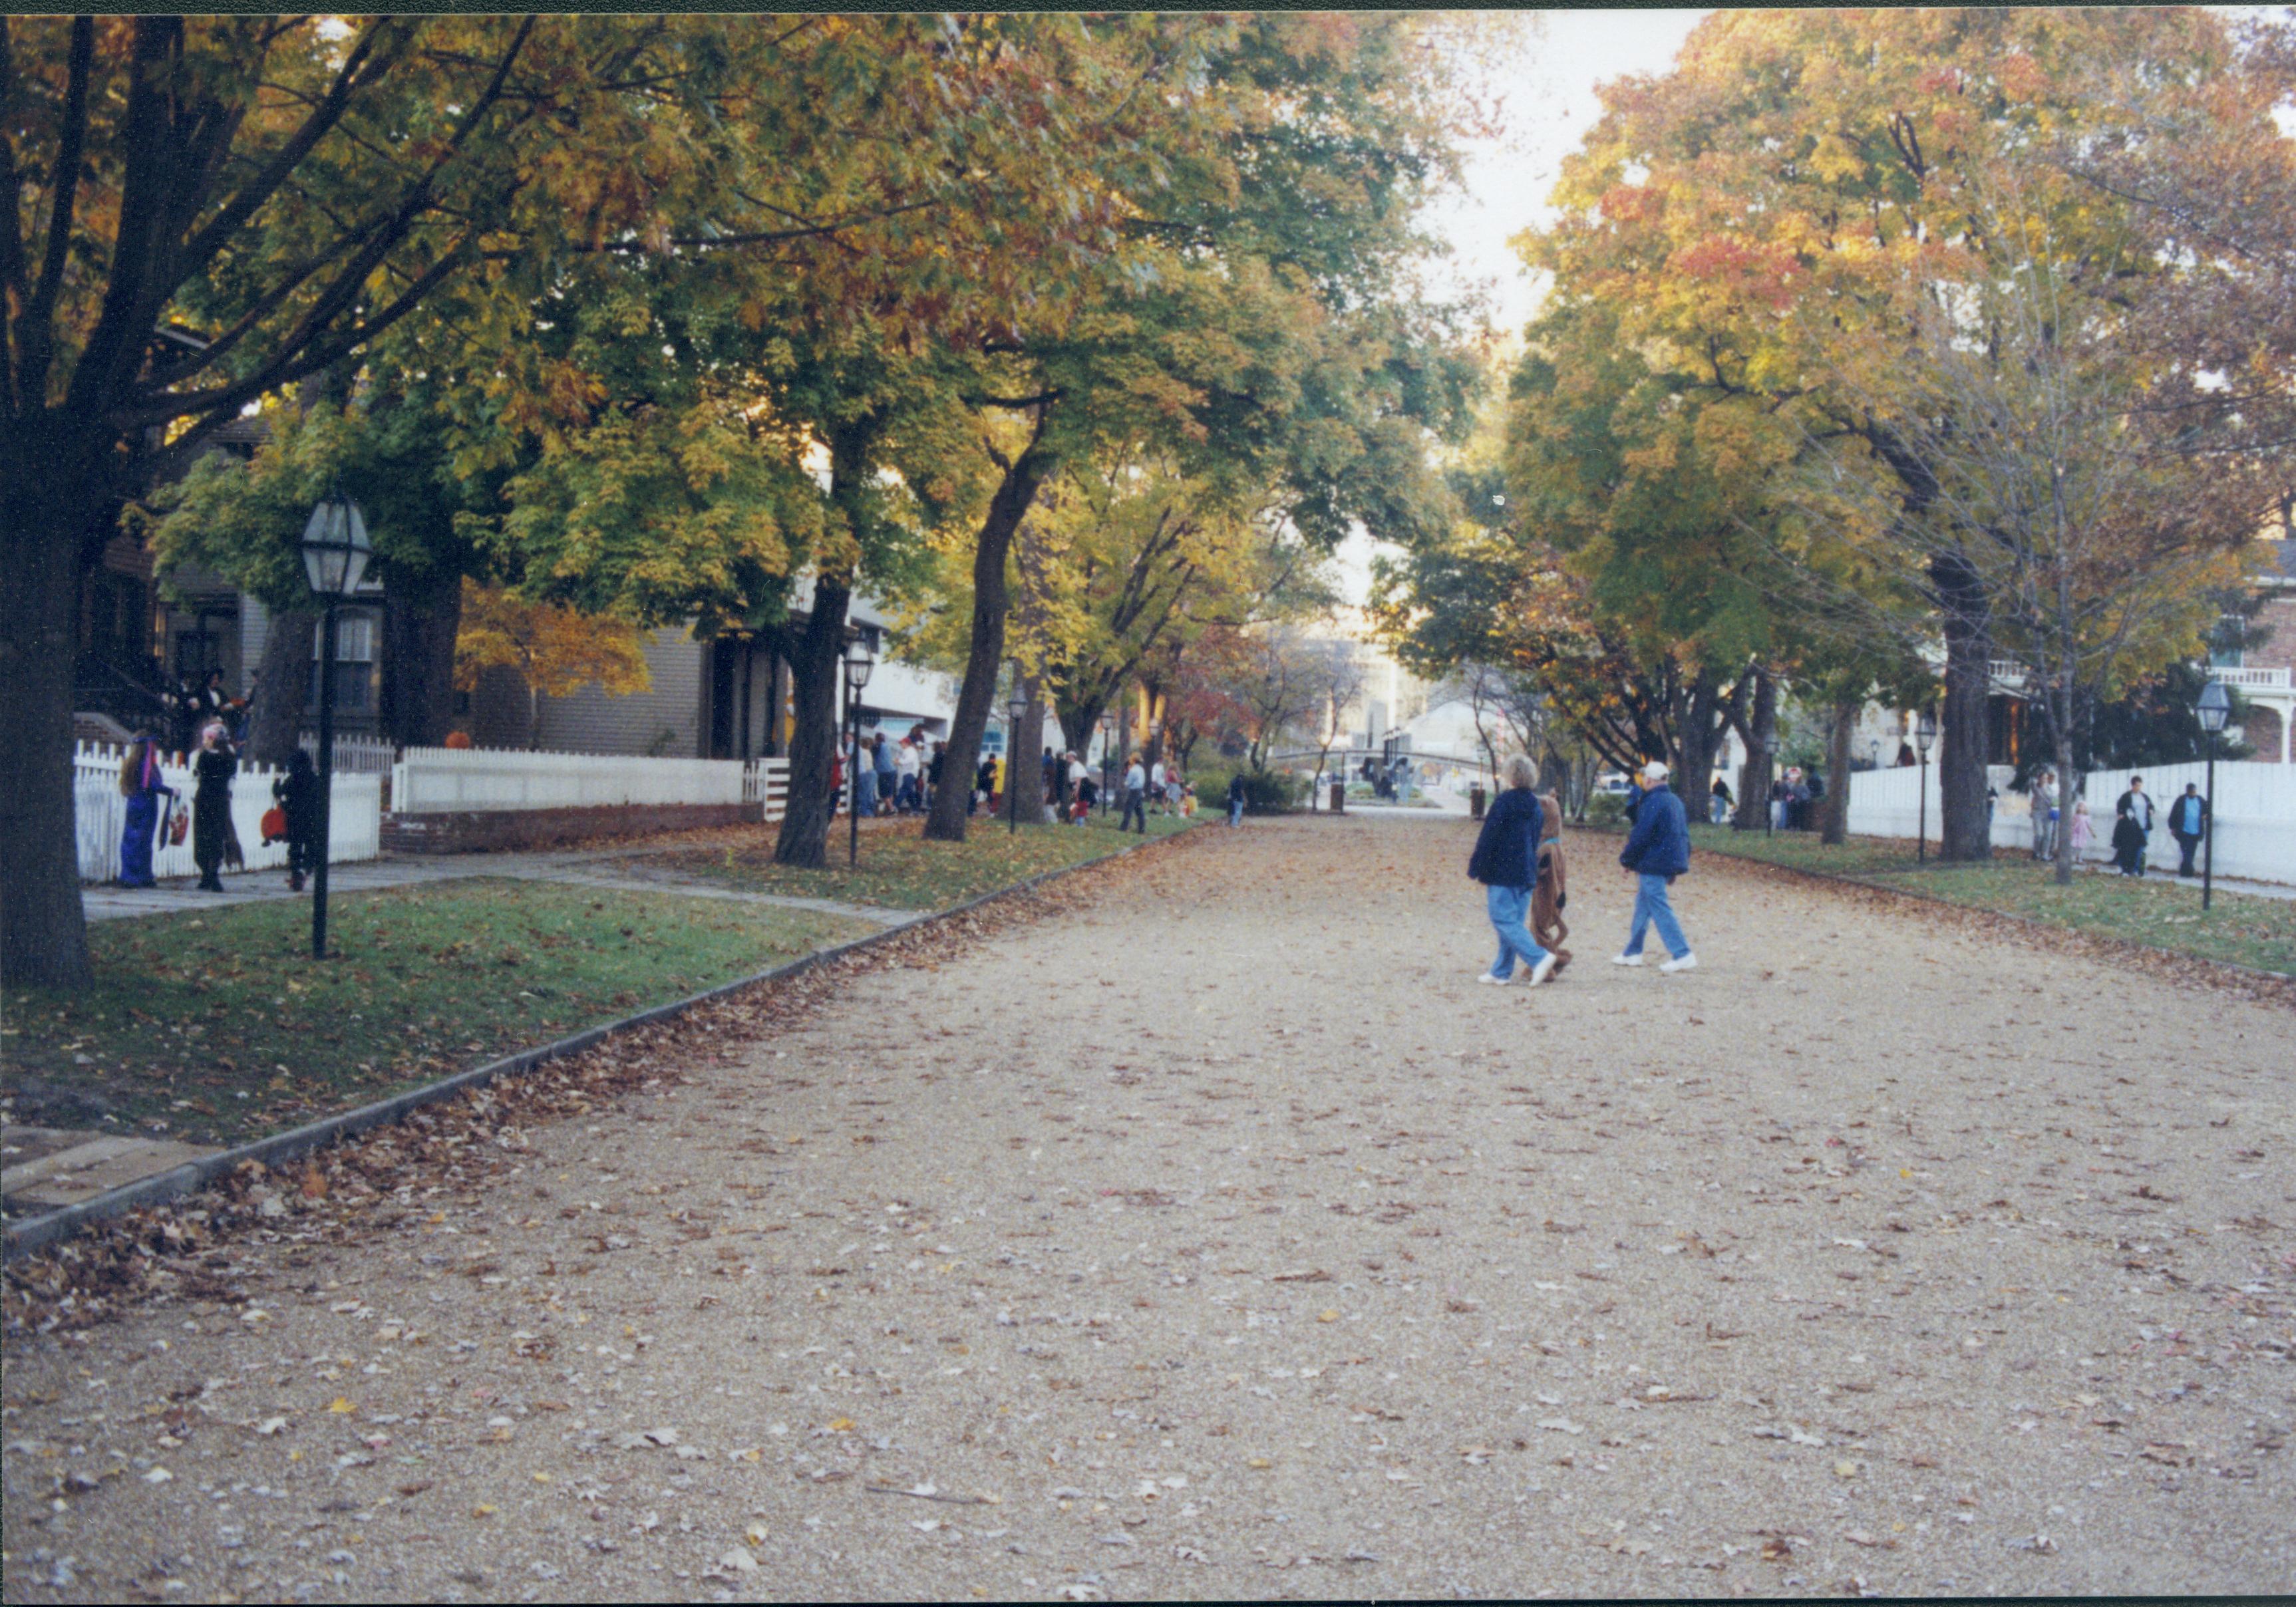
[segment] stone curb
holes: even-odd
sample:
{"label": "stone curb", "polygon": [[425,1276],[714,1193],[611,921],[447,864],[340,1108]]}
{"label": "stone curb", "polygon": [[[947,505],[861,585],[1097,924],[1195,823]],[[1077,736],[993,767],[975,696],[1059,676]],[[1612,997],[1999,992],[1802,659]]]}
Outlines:
{"label": "stone curb", "polygon": [[1717,858],[1821,883],[1876,892],[1971,915],[2014,923],[2034,934],[2070,937],[2145,956],[2157,956],[2228,972],[2240,979],[2285,982],[2296,980],[2295,976],[2143,943],[2127,939],[2057,925],[2021,914],[1964,904],[1930,893],[1849,876],[1809,870],[1719,849],[1709,849]]}
{"label": "stone curb", "polygon": [[682,1014],[693,1007],[759,984],[779,980],[1066,876],[1184,838],[1185,830],[1128,846],[1095,858],[1040,873],[961,903],[660,1005],[655,1006],[339,1114],[210,1155],[6,1227],[5,1259],[12,1260],[53,1244],[94,1224],[197,1191],[251,1160],[273,1167],[341,1139],[400,1119],[414,1110],[591,1047],[611,1035]]}

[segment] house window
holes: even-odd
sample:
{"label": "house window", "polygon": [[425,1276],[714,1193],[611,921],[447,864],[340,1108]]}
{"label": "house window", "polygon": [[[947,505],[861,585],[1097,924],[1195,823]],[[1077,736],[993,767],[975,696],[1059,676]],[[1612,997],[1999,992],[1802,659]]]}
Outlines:
{"label": "house window", "polygon": [[[372,713],[375,705],[375,668],[378,630],[376,616],[369,612],[346,612],[338,615],[333,689],[333,706],[338,714],[357,716]],[[324,626],[315,626],[311,691],[315,709],[319,693],[317,663],[324,637]]]}

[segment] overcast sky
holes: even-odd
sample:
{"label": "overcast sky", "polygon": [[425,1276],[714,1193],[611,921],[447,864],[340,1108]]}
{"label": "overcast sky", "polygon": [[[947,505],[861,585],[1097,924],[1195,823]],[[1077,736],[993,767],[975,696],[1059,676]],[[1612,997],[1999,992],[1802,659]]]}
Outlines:
{"label": "overcast sky", "polygon": [[1496,322],[1503,330],[1519,330],[1535,308],[1536,291],[1507,242],[1512,235],[1550,217],[1545,205],[1565,156],[1575,148],[1599,115],[1596,85],[1628,74],[1665,72],[1703,9],[1550,11],[1538,13],[1542,27],[1523,36],[1515,59],[1494,74],[1506,93],[1505,136],[1472,148],[1464,193],[1437,209],[1432,222],[1454,246],[1453,271],[1464,279],[1488,282],[1493,291]]}
{"label": "overcast sky", "polygon": [[[1432,225],[1451,242],[1454,255],[1447,271],[1449,284],[1480,283],[1491,295],[1494,322],[1501,331],[1518,332],[1535,310],[1537,290],[1508,243],[1510,237],[1549,217],[1546,204],[1564,156],[1573,150],[1599,114],[1595,86],[1621,75],[1666,71],[1702,9],[1551,11],[1538,13],[1543,26],[1522,35],[1514,61],[1501,63],[1494,75],[1507,95],[1503,137],[1471,148],[1464,193],[1447,199],[1432,215]],[[1349,603],[1361,604],[1367,586],[1372,542],[1360,535],[1344,543],[1338,555],[1342,588]]]}

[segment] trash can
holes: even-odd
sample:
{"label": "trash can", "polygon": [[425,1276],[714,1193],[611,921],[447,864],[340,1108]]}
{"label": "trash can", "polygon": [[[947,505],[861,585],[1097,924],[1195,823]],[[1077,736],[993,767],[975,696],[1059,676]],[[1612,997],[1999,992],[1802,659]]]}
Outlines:
{"label": "trash can", "polygon": [[1335,814],[1344,813],[1346,789],[1345,780],[1333,781],[1330,786],[1330,810]]}
{"label": "trash can", "polygon": [[1487,800],[1485,790],[1481,783],[1476,783],[1470,789],[1471,818],[1480,822],[1484,816]]}

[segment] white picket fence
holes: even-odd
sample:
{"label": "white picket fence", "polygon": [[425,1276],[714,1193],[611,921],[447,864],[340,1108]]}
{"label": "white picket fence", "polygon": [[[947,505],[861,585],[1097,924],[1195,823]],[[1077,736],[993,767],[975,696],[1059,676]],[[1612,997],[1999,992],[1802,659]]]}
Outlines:
{"label": "white picket fence", "polygon": [[[119,877],[127,799],[117,785],[124,749],[109,744],[79,743],[75,751],[75,803],[79,876],[83,882],[106,882]],[[330,863],[376,858],[380,853],[381,778],[375,775],[338,774],[332,779]],[[283,868],[287,854],[285,843],[263,844],[260,816],[273,806],[272,783],[283,773],[266,767],[242,767],[234,778],[232,806],[234,827],[250,871]],[[153,873],[160,878],[197,875],[190,834],[181,844],[155,844]],[[180,815],[191,811],[195,778],[190,767],[163,763],[163,780],[179,793],[172,807]]]}
{"label": "white picket fence", "polygon": [[[389,739],[366,735],[337,734],[334,739],[333,769],[337,775],[348,773],[382,775],[390,774],[396,760],[397,748]],[[319,743],[315,733],[306,731],[299,736],[299,746],[316,761]]]}
{"label": "white picket fence", "polygon": [[[2252,761],[2220,762],[2216,767],[2214,867],[2223,876],[2296,884],[2296,766]],[[1913,838],[1917,829],[1923,770],[1917,766],[1852,774],[1848,829],[1851,834]],[[2173,871],[2179,861],[2178,848],[2167,828],[2168,808],[2189,783],[2208,789],[2207,766],[2194,763],[2149,768],[2142,772],[2158,816],[2147,855],[2148,866]],[[2092,861],[2110,860],[2115,803],[2128,784],[2129,771],[2095,775],[2084,782],[2092,832],[2086,857]],[[1997,849],[2030,851],[2033,838],[2028,795],[2011,792],[1997,779],[1997,799],[1991,836]],[[1933,843],[1939,837],[1941,816],[1938,767],[1927,767],[1927,828]]]}
{"label": "white picket fence", "polygon": [[758,804],[764,819],[776,819],[787,794],[785,759],[716,760],[481,749],[407,748],[390,769],[392,808],[398,815],[648,805]]}

